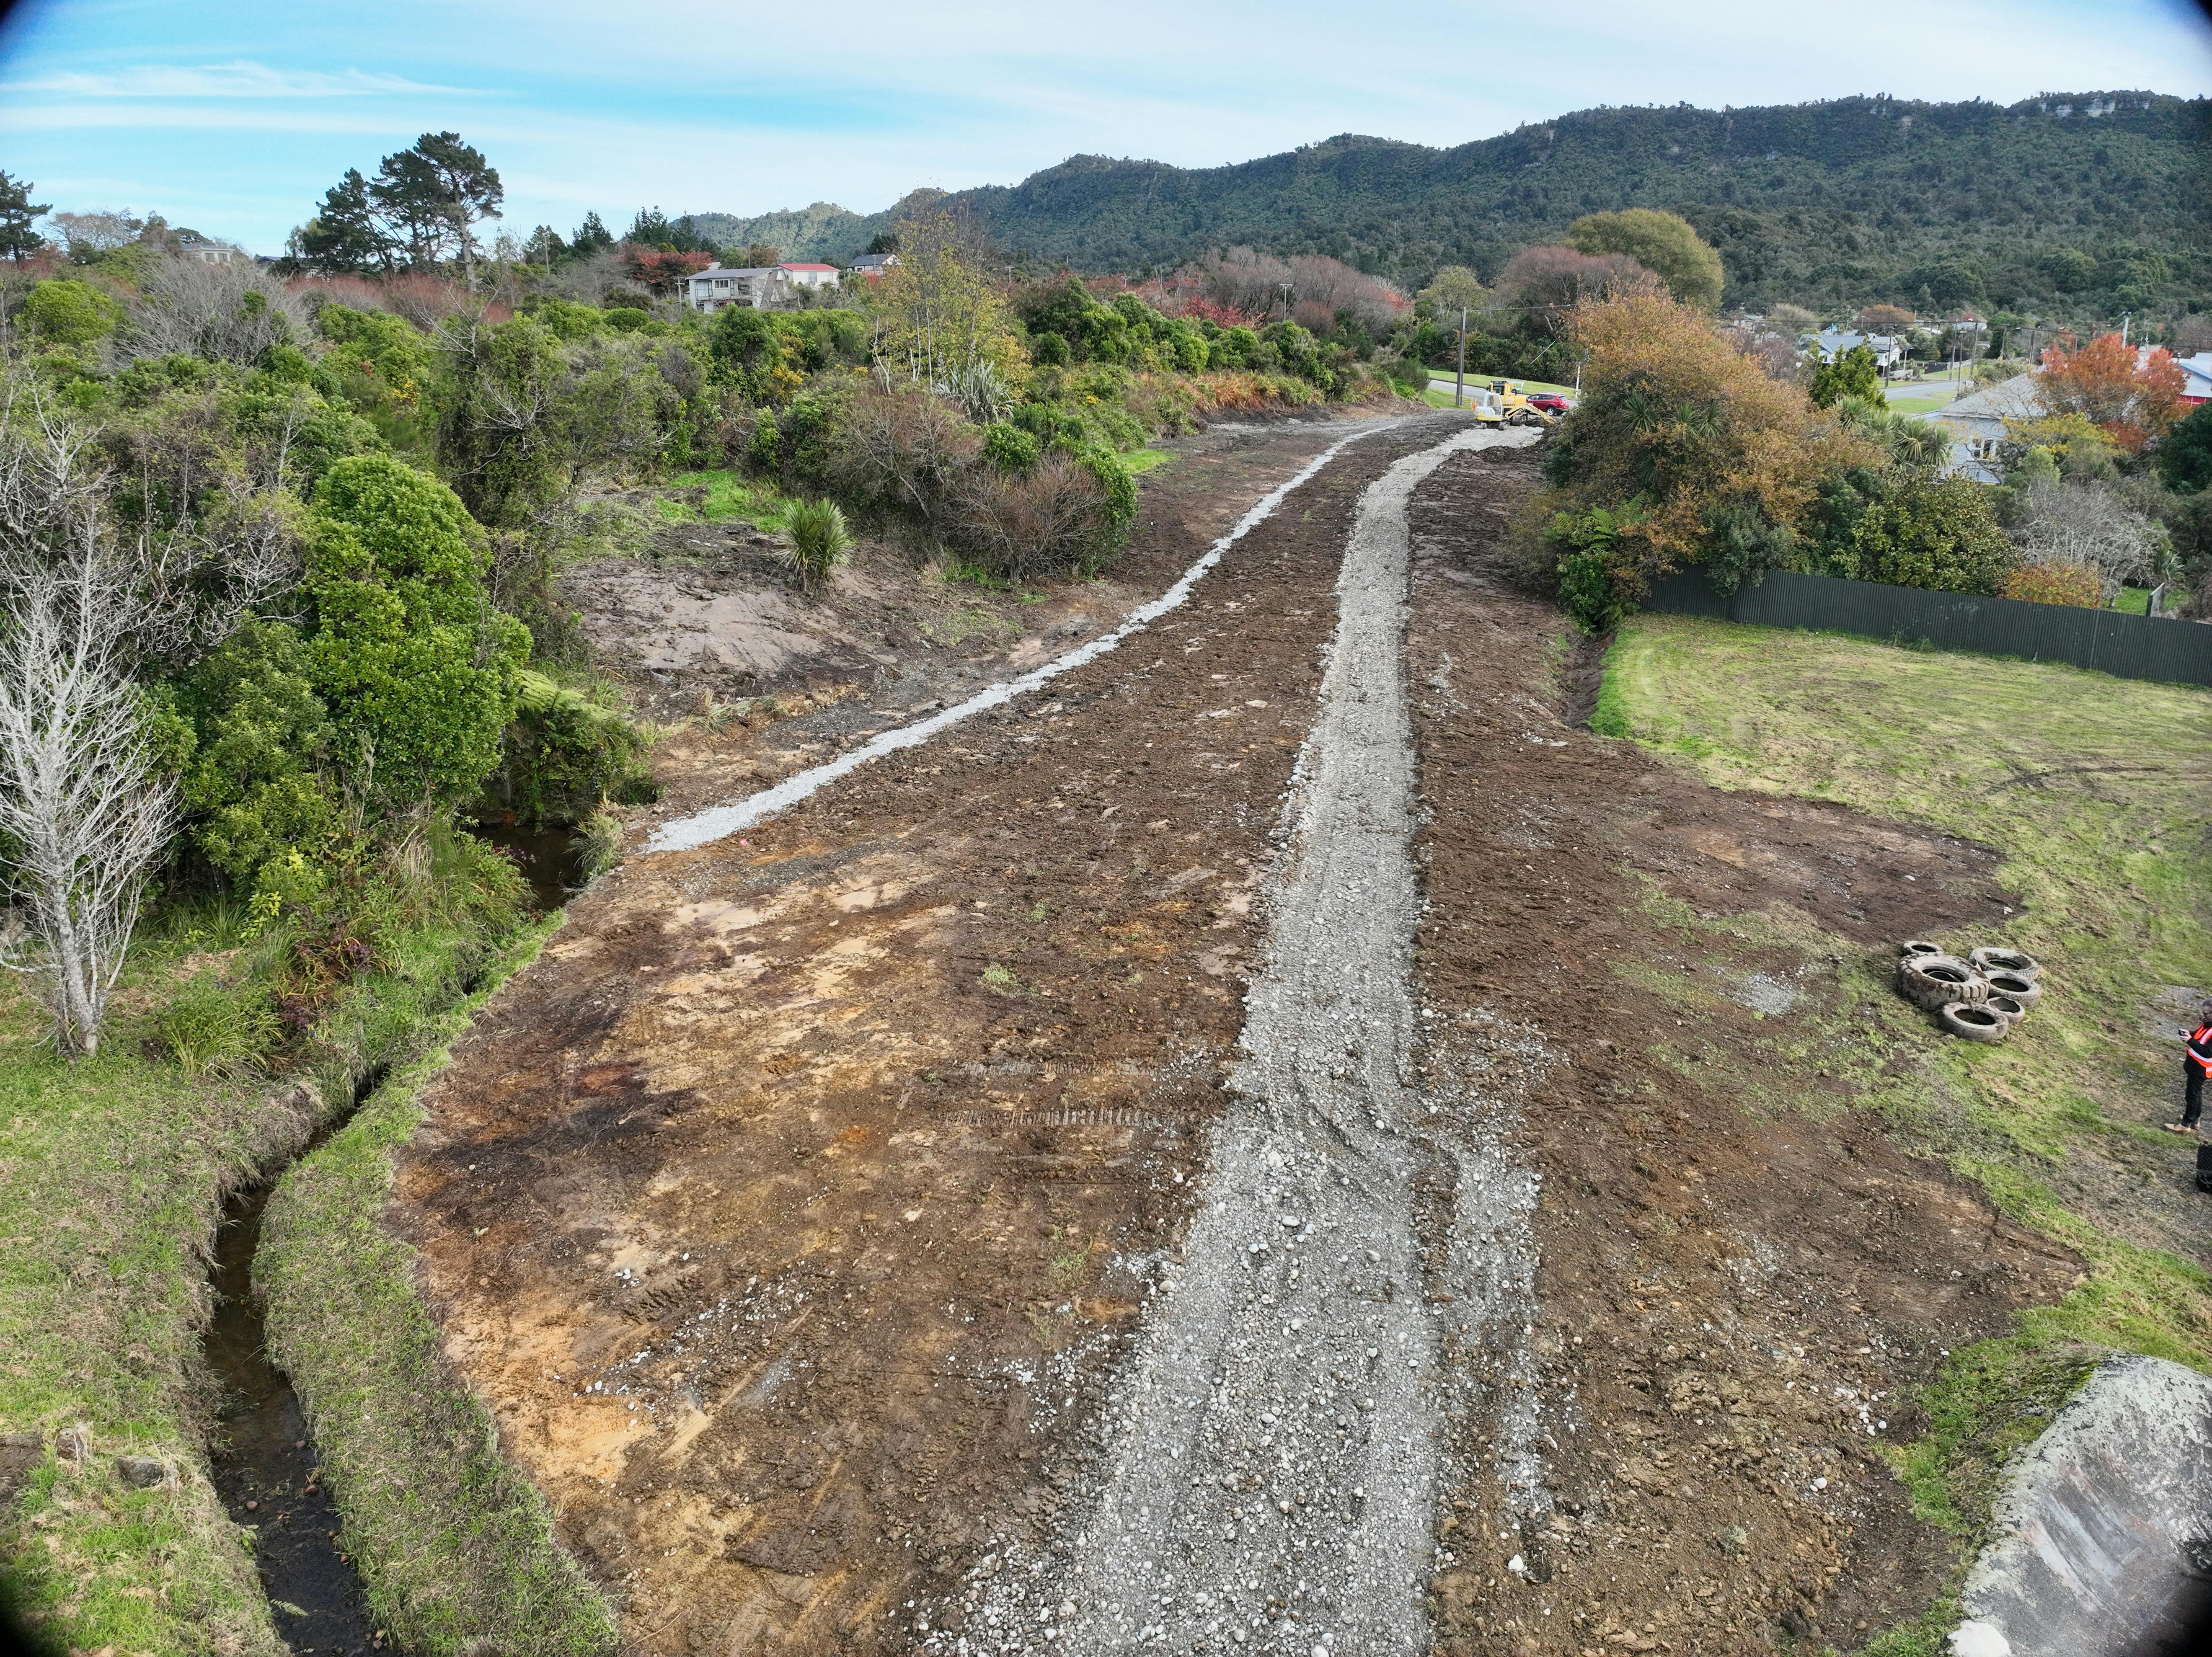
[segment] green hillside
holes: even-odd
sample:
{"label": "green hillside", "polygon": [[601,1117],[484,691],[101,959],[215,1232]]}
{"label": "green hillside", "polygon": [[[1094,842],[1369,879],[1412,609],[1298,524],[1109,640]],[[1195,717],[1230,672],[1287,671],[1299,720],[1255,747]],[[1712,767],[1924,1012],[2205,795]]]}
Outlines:
{"label": "green hillside", "polygon": [[[1384,275],[1419,280],[1442,263],[1468,263],[1491,275],[1519,247],[1555,237],[1579,214],[1639,204],[1688,215],[1723,254],[1732,307],[1787,299],[1825,307],[1886,300],[1911,306],[2058,306],[2081,315],[2212,308],[2212,234],[2208,234],[2212,101],[2127,92],[2051,95],[2008,107],[1987,102],[1923,103],[1876,97],[1718,112],[1689,108],[1594,108],[1447,150],[1351,135],[1235,166],[1193,171],[1156,163],[1079,155],[1019,183],[961,192],[963,202],[1007,252],[1087,271],[1163,270],[1226,245],[1332,254]],[[893,222],[899,209],[866,216],[819,204],[803,214],[698,216],[734,241],[772,241],[793,256],[848,258]]]}

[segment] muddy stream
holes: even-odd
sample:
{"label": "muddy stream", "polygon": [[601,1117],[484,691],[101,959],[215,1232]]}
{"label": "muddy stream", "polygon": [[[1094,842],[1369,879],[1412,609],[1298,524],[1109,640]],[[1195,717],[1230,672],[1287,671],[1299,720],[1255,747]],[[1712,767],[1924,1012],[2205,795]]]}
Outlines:
{"label": "muddy stream", "polygon": [[[210,1449],[216,1491],[232,1520],[252,1531],[255,1558],[279,1634],[300,1657],[350,1657],[398,1650],[375,1628],[358,1573],[345,1551],[339,1514],[320,1482],[319,1460],[299,1399],[268,1353],[264,1308],[252,1285],[264,1208],[289,1164],[227,1200],[218,1230],[210,1278],[216,1308],[203,1341],[203,1351],[222,1397]],[[581,879],[580,863],[568,831],[486,823],[477,832],[514,859],[542,909],[558,908]],[[349,1109],[309,1139],[299,1156],[309,1156],[346,1124],[383,1079],[380,1068],[361,1079]]]}

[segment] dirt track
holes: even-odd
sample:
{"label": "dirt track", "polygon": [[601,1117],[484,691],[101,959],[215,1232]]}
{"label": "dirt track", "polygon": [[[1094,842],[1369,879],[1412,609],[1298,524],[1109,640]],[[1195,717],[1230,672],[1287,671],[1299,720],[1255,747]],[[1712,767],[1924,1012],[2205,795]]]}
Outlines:
{"label": "dirt track", "polygon": [[[578,901],[544,961],[498,997],[431,1099],[433,1122],[402,1164],[396,1220],[420,1246],[456,1363],[485,1394],[586,1567],[622,1597],[635,1650],[730,1653],[1066,1648],[1035,1621],[1092,1610],[1006,1581],[1076,1535],[1111,1482],[1110,1387],[1128,1382],[1145,1313],[1206,1234],[1195,1202],[1219,1123],[1291,763],[1313,725],[1340,561],[1361,489],[1455,425],[1414,421],[1356,444],[1222,561],[1185,610],[1035,698],[867,768],[736,841],[636,862]],[[1904,1158],[1767,1022],[1834,993],[1833,950],[1987,912],[2000,901],[1975,850],[1827,809],[1718,796],[1563,718],[1557,615],[1499,587],[1485,559],[1529,467],[1454,458],[1417,498],[1412,727],[1427,807],[1413,1062],[1435,1120],[1411,1165],[1415,1229],[1395,1274],[1328,1257],[1443,1358],[1410,1405],[1439,1427],[1433,1540],[1405,1570],[1436,1566],[1430,1616],[1444,1650],[1753,1649],[1815,1626],[1840,1644],[1923,1581],[1929,1550],[1856,1428],[1856,1405],[2074,1272],[1937,1170]],[[1167,575],[1334,434],[1319,428],[1270,434],[1148,493],[1133,571]],[[1341,1562],[1285,1554],[1295,1569],[1199,1623],[1178,1608],[1164,1649],[1309,1649],[1343,1621]],[[1281,1490],[1242,1521],[1287,1550],[1358,1517],[1366,1495],[1339,1476]],[[1425,1632],[1410,1582],[1395,1633],[1335,1651],[1415,1648]],[[742,735],[689,770],[698,788],[749,767]],[[1731,944],[1680,915],[1771,919]],[[1378,1389],[1346,1370],[1330,1427]],[[1401,1504],[1383,1521],[1415,1539],[1430,1518]],[[1127,1642],[1095,1622],[1079,1649]]]}

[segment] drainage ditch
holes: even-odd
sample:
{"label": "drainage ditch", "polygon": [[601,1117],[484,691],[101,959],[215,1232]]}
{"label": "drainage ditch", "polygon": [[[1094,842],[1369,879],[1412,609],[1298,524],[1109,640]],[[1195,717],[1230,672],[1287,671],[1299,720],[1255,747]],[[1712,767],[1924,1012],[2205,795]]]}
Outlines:
{"label": "drainage ditch", "polygon": [[[216,1238],[211,1278],[216,1306],[203,1341],[203,1353],[222,1397],[210,1447],[216,1491],[233,1520],[255,1533],[255,1557],[278,1632],[299,1657],[380,1657],[397,1649],[376,1630],[357,1570],[346,1553],[341,1519],[320,1478],[319,1460],[297,1393],[268,1356],[264,1310],[251,1281],[266,1204],[289,1162],[266,1179],[234,1194],[225,1205]],[[559,908],[584,877],[580,859],[568,829],[526,830],[512,824],[486,824],[478,832],[514,859],[544,910]],[[381,1066],[360,1078],[349,1108],[309,1139],[300,1156],[308,1156],[343,1127],[385,1078]]]}
{"label": "drainage ditch", "polygon": [[[216,1305],[202,1345],[208,1364],[222,1387],[222,1402],[210,1448],[216,1490],[232,1520],[255,1532],[254,1556],[278,1630],[295,1654],[349,1657],[390,1649],[378,1639],[358,1575],[343,1550],[340,1517],[320,1482],[319,1460],[295,1390],[268,1356],[264,1308],[252,1289],[251,1275],[264,1209],[280,1174],[236,1193],[227,1202],[217,1235],[212,1278]],[[351,1109],[311,1139],[302,1156],[319,1147],[353,1114]],[[356,1108],[381,1079],[381,1071],[366,1077],[356,1093]]]}

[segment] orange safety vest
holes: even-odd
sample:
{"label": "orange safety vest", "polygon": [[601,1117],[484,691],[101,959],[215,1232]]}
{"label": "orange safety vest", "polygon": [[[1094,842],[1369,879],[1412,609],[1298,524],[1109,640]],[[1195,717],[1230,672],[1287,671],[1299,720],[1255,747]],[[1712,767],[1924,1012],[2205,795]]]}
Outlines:
{"label": "orange safety vest", "polygon": [[2187,1038],[2187,1063],[2195,1064],[2200,1074],[2212,1078],[2212,1022],[2199,1025]]}

